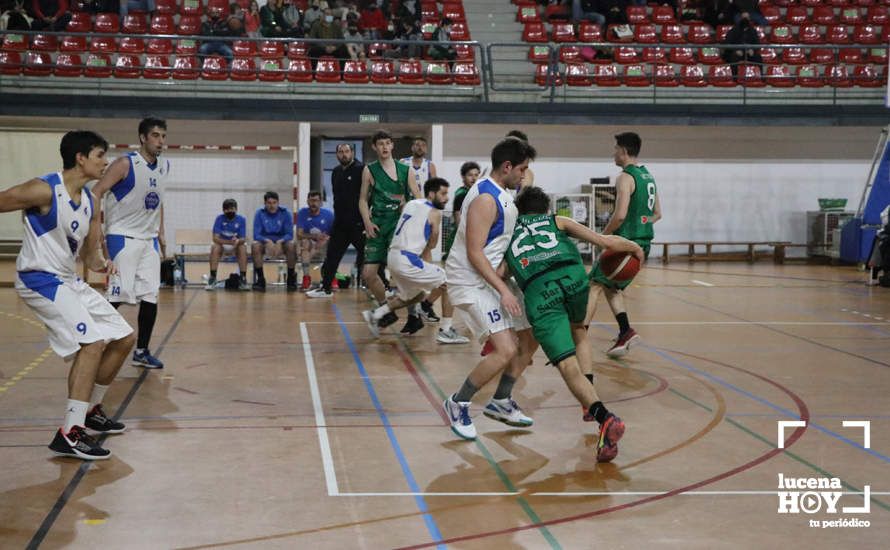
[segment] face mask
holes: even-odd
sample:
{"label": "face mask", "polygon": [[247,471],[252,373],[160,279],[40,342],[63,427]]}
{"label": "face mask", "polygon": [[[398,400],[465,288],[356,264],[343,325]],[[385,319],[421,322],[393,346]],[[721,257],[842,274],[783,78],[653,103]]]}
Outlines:
{"label": "face mask", "polygon": [[233,220],[235,218],[236,214],[235,212],[224,212],[225,217],[229,220]]}
{"label": "face mask", "polygon": [[334,17],[330,15],[326,15],[324,19],[325,19],[325,22],[329,23],[333,22]]}

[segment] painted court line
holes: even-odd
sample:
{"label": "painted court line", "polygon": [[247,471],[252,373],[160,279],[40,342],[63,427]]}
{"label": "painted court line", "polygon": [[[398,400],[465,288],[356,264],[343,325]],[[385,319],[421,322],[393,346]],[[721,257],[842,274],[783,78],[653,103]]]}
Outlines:
{"label": "painted court line", "polygon": [[[886,325],[890,323],[886,322],[851,322],[839,321],[835,322],[821,321],[770,321],[765,321],[635,321],[634,326],[640,325],[649,326],[669,326],[673,325],[684,326],[733,326],[756,325],[819,326],[865,326]],[[308,321],[303,324],[310,325],[319,325],[340,324],[335,322],[319,321]],[[364,325],[367,323],[361,322],[344,322],[343,325]]]}
{"label": "painted court line", "polygon": [[691,282],[692,282],[699,285],[707,287],[713,287],[714,285],[715,284],[708,283],[700,280],[692,279]]}
{"label": "painted court line", "polygon": [[330,496],[337,496],[339,492],[326,425],[325,419],[320,397],[314,363],[306,323],[300,322],[300,328],[306,366],[318,435],[328,494]]}
{"label": "painted court line", "polygon": [[[574,492],[570,491],[556,492],[462,492],[424,492],[420,493],[406,492],[373,492],[341,493],[336,496],[361,497],[414,497],[418,496],[431,497],[491,497],[530,496],[565,497],[585,497],[604,496],[613,497],[636,496],[658,496],[674,493],[677,489],[663,491],[588,491]],[[776,496],[778,489],[758,491],[751,490],[725,491],[692,491],[677,493],[677,496]],[[866,494],[862,491],[845,491],[841,494],[846,496]],[[884,492],[870,491],[869,495],[890,495],[890,492]]]}

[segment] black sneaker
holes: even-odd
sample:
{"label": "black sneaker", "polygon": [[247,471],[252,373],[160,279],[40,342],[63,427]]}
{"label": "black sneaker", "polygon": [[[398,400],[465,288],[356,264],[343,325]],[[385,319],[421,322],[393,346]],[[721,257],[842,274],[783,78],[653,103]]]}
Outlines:
{"label": "black sneaker", "polygon": [[107,459],[112,455],[110,451],[99,446],[95,439],[85,433],[85,428],[78,426],[73,426],[67,435],[62,433],[62,429],[57,430],[54,438],[49,447],[57,456],[62,456],[79,458],[85,460],[102,460]]}
{"label": "black sneaker", "polygon": [[394,312],[389,312],[382,317],[378,321],[378,328],[385,328],[393,324],[398,320],[398,316]]}
{"label": "black sneaker", "polygon": [[421,307],[420,317],[424,321],[432,323],[436,323],[440,321],[440,319],[435,312],[433,306],[429,303],[425,301],[421,301],[420,305]]}
{"label": "black sneaker", "polygon": [[85,422],[85,426],[91,430],[98,432],[111,434],[122,433],[126,428],[124,424],[113,420],[106,415],[101,404],[96,404],[88,413]]}
{"label": "black sneaker", "polygon": [[286,288],[288,292],[294,292],[298,290],[298,286],[296,280],[296,273],[292,274],[288,274],[286,280]]}
{"label": "black sneaker", "polygon": [[411,335],[417,332],[423,328],[424,324],[420,316],[416,315],[409,315],[406,323],[400,331],[401,334]]}
{"label": "black sneaker", "polygon": [[265,292],[266,288],[266,284],[265,280],[259,280],[255,282],[254,282],[252,286],[253,291],[264,292]]}

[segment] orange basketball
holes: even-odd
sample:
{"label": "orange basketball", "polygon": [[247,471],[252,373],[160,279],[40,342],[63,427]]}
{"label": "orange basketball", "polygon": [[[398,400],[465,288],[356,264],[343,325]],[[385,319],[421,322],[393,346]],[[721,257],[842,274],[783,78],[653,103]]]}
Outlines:
{"label": "orange basketball", "polygon": [[619,282],[627,281],[635,277],[641,267],[639,260],[631,254],[626,252],[615,252],[610,250],[606,250],[599,256],[599,267],[606,277],[612,281]]}
{"label": "orange basketball", "polygon": [[241,20],[233,17],[228,20],[228,25],[230,30],[238,32],[242,30],[243,26]]}

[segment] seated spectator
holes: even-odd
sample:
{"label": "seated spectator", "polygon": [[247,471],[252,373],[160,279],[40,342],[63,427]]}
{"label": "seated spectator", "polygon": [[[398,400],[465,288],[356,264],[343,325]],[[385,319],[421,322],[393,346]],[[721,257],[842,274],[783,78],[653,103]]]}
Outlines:
{"label": "seated spectator", "polygon": [[254,38],[258,38],[260,35],[259,29],[261,20],[260,15],[260,9],[257,0],[251,0],[247,11],[244,16],[244,28],[248,37]]}
{"label": "seated spectator", "polygon": [[313,0],[303,15],[303,20],[302,24],[305,32],[308,32],[316,21],[322,19],[324,15],[324,10],[328,7],[326,1]]}
{"label": "seated spectator", "polygon": [[229,14],[227,18],[227,24],[230,30],[231,36],[245,36],[244,22],[245,16],[245,12],[238,3],[231,3],[229,7]]}
{"label": "seated spectator", "polygon": [[284,16],[284,0],[270,0],[267,4],[260,9],[261,31],[262,36],[271,38],[282,37],[302,37],[302,28],[294,29],[288,26]]}
{"label": "seated spectator", "polygon": [[297,291],[295,270],[296,256],[295,247],[293,239],[293,220],[289,211],[285,208],[279,206],[278,194],[272,190],[264,194],[264,207],[257,210],[254,219],[252,252],[254,267],[254,276],[255,280],[252,286],[253,290],[264,292],[266,288],[263,266],[264,256],[273,259],[285,257],[287,267],[287,291]]}
{"label": "seated spectator", "polygon": [[372,40],[379,40],[387,26],[386,19],[381,9],[375,2],[371,1],[361,12],[359,26],[367,39]]}
{"label": "seated spectator", "polygon": [[[725,44],[746,46],[751,45],[755,46],[759,44],[758,34],[747,17],[742,17],[727,34],[723,42]],[[731,69],[734,76],[737,75],[739,63],[747,63],[762,64],[762,58],[759,52],[759,48],[753,47],[746,48],[727,48],[723,50],[722,56],[725,62],[731,65]]]}
{"label": "seated spectator", "polygon": [[572,22],[577,25],[583,20],[590,21],[602,26],[606,23],[606,18],[603,14],[599,12],[598,0],[572,0]]}
{"label": "seated spectator", "polygon": [[710,25],[715,29],[721,25],[728,25],[734,23],[732,15],[733,11],[731,0],[701,0],[701,4],[702,20]]}
{"label": "seated spectator", "polygon": [[765,18],[759,10],[758,5],[758,0],[732,0],[733,14],[733,19],[734,23],[738,23],[742,19],[746,18],[756,25],[766,26],[768,23]]}
{"label": "seated spectator", "polygon": [[607,26],[614,24],[619,25],[627,24],[626,12],[626,8],[631,4],[630,0],[598,0],[597,5],[597,12],[605,16]]}
{"label": "seated spectator", "polygon": [[320,191],[311,191],[308,195],[308,206],[299,210],[297,217],[297,236],[300,242],[300,253],[302,273],[302,290],[308,290],[311,283],[311,277],[309,273],[311,260],[314,256],[323,257],[325,246],[329,240],[334,218],[334,214],[330,210],[321,208],[322,200]]}
{"label": "seated spectator", "polygon": [[65,29],[72,16],[69,12],[69,7],[68,0],[32,0],[32,13],[34,17],[31,23],[31,29],[36,31],[43,30],[58,32]]}
{"label": "seated spectator", "polygon": [[[354,23],[357,25],[361,15],[355,3],[356,2],[346,2],[340,10],[339,17],[344,28],[348,27],[350,23]],[[336,9],[335,11],[335,17],[338,16]]]}
{"label": "seated spectator", "polygon": [[302,13],[294,0],[286,0],[282,12],[287,32],[289,36],[300,37],[305,35],[302,25]]}
{"label": "seated spectator", "polygon": [[244,217],[237,214],[237,202],[230,198],[223,201],[223,214],[219,215],[214,222],[210,258],[210,275],[205,290],[212,291],[216,289],[217,268],[222,255],[236,255],[239,271],[239,290],[250,290],[246,280],[247,266],[246,231],[246,221]]}
{"label": "seated spectator", "polygon": [[882,211],[880,217],[883,228],[878,232],[873,243],[872,251],[867,264],[869,271],[869,278],[867,282],[868,286],[879,285],[886,287],[890,287],[890,205]]}
{"label": "seated spectator", "polygon": [[418,58],[419,48],[418,42],[422,39],[422,34],[417,26],[415,21],[408,17],[401,18],[397,27],[393,30],[392,40],[398,40],[405,41],[406,43],[394,45],[391,49],[384,52],[384,56],[388,58]]}
{"label": "seated spectator", "polygon": [[[430,57],[435,60],[443,60],[452,61],[456,59],[456,52],[454,47],[450,44],[434,44],[429,46],[428,53]],[[432,35],[431,40],[435,42],[451,42],[450,34],[451,32],[452,21],[447,18],[443,18],[440,23],[436,28]]]}
{"label": "seated spectator", "polygon": [[3,6],[0,10],[0,31],[7,30],[11,31],[16,30],[31,30],[31,25],[33,20],[27,12],[24,6],[24,0],[13,0],[10,2],[4,2]]}
{"label": "seated spectator", "polygon": [[[334,17],[331,8],[325,8],[323,18],[316,20],[313,24],[308,34],[309,38],[316,39],[343,40],[343,35],[342,28],[339,23],[334,21]],[[319,58],[323,56],[332,56],[342,60],[350,58],[344,43],[332,43],[316,42],[311,45],[309,49],[309,54],[314,67]]]}
{"label": "seated spectator", "polygon": [[353,60],[361,60],[365,59],[365,45],[363,44],[364,36],[359,31],[357,23],[353,22],[348,25],[345,33],[344,34],[344,39],[351,42],[347,42],[346,46],[349,56]]}
{"label": "seated spectator", "polygon": [[[228,17],[223,17],[222,9],[216,8],[207,11],[208,19],[203,22],[201,32],[202,36],[215,36],[219,37],[232,36],[233,32],[230,27]],[[216,55],[223,56],[230,65],[234,55],[230,42],[219,40],[203,40],[198,51],[198,56],[202,63],[207,56]]]}
{"label": "seated spectator", "polygon": [[156,8],[155,0],[120,0],[119,9],[121,20],[127,15],[129,11],[137,11],[149,13],[153,13]]}

